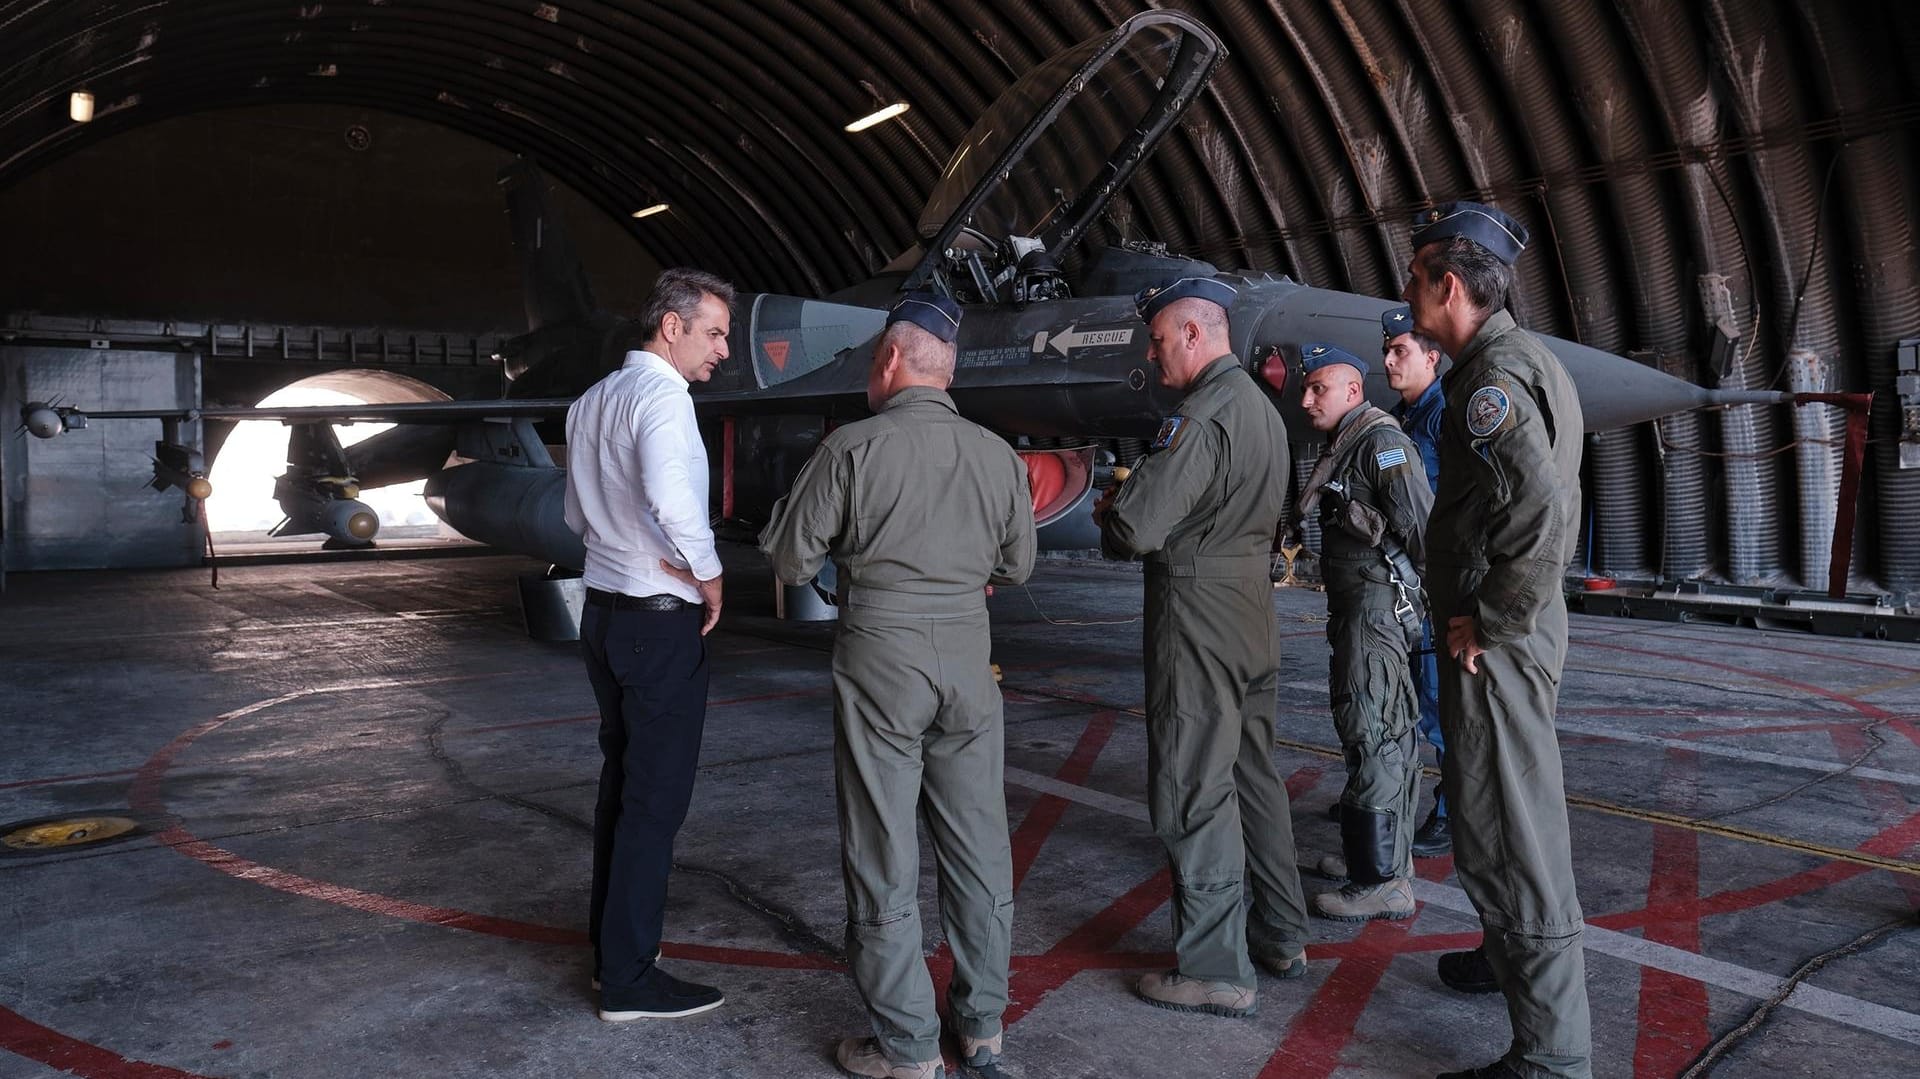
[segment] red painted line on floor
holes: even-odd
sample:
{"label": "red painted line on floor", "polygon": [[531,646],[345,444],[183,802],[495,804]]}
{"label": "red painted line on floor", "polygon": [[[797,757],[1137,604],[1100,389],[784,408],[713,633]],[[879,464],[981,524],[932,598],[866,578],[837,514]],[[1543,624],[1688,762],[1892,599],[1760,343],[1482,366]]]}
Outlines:
{"label": "red painted line on floor", "polygon": [[1613,644],[1595,642],[1584,645],[1590,648],[1603,649],[1657,659],[1674,660],[1753,678],[1794,689],[1803,693],[1840,702],[1871,718],[1892,720],[1898,718],[1891,713],[1838,691],[1800,682],[1767,672],[1704,659],[1694,656],[1684,656]]}
{"label": "red painted line on floor", "polygon": [[[153,755],[139,770],[129,790],[129,800],[136,813],[151,822],[168,822],[155,838],[158,843],[228,876],[284,892],[380,916],[530,942],[569,945],[586,945],[585,931],[525,922],[403,900],[303,876],[261,864],[202,840],[170,816],[160,791],[165,775],[176,757],[204,735],[235,719],[268,706],[260,704],[230,712],[189,729]],[[662,949],[669,956],[704,962],[790,969],[840,969],[838,962],[823,956],[667,942]],[[305,695],[291,694],[272,700],[276,703]]]}
{"label": "red painted line on floor", "polygon": [[1737,727],[1664,731],[1658,732],[1653,736],[1691,740],[1701,740],[1718,737],[1736,737],[1746,735],[1821,732],[1833,732],[1839,730],[1858,730],[1864,721],[1859,717],[1848,717],[1837,721],[1804,723],[1742,728]]}
{"label": "red painted line on floor", "polygon": [[[597,714],[522,721],[468,728],[452,728],[449,733],[462,734],[473,734],[579,723],[598,722],[601,717]],[[824,694],[828,692],[827,686],[816,689],[795,690],[716,700],[711,700],[706,704],[709,710],[733,705]]]}
{"label": "red painted line on floor", "polygon": [[597,714],[523,721],[452,730],[448,733],[475,734],[591,722],[598,722],[601,717]]}
{"label": "red painted line on floor", "polygon": [[[1906,665],[1863,659],[1846,650],[1827,653],[1784,647],[1777,643],[1777,638],[1770,637],[1765,644],[1746,643],[1735,639],[1717,640],[1713,643],[1727,647],[1762,651],[1770,655],[1790,654],[1828,661],[1843,661],[1854,665],[1881,668],[1908,673],[1914,672],[1911,664]],[[1697,643],[1688,638],[1652,632],[1640,634],[1647,638],[1670,640],[1687,643]]]}
{"label": "red painted line on floor", "polygon": [[[828,956],[804,953],[791,953],[724,947],[690,943],[665,942],[661,947],[662,954],[669,958],[722,965],[760,967],[793,970],[845,971],[845,964]],[[585,936],[581,933],[581,942],[585,944]]]}
{"label": "red painted line on floor", "polygon": [[1901,734],[1916,745],[1920,747],[1920,728],[1911,723],[1890,723],[1891,728]]}
{"label": "red painted line on floor", "polygon": [[[1645,966],[1640,971],[1637,1032],[1633,1074],[1638,1075],[1678,1075],[1708,1042],[1708,998],[1705,984],[1690,978]],[[1647,899],[1649,907],[1698,899],[1699,865],[1699,834],[1688,829],[1654,825]],[[1690,811],[1698,802],[1699,756],[1691,751],[1670,749],[1665,756],[1660,794],[1683,811]],[[1650,923],[1644,932],[1645,939],[1699,954],[1701,946],[1699,921]]]}
{"label": "red painted line on floor", "polygon": [[1029,1013],[1052,993],[1089,966],[1081,957],[1091,953],[1101,953],[1133,929],[1167,901],[1171,893],[1171,870],[1163,868],[1083,923],[1043,955],[1015,960],[1015,972],[1010,982],[1010,1004],[1003,1016],[1003,1024],[1010,1026]]}
{"label": "red painted line on floor", "polygon": [[[1338,959],[1338,966],[1295,1018],[1281,1044],[1259,1074],[1262,1079],[1329,1076],[1340,1066],[1341,1056],[1394,957],[1414,952],[1462,950],[1479,946],[1480,932],[1416,935],[1410,932],[1417,918],[1398,922],[1372,921],[1352,941],[1308,948],[1309,961]],[[1419,859],[1414,862],[1416,876],[1440,883],[1452,874],[1452,856],[1436,859]]]}
{"label": "red painted line on floor", "polygon": [[226,875],[286,893],[316,899],[379,916],[436,925],[536,943],[585,945],[588,939],[583,931],[491,917],[454,909],[421,904],[309,878],[258,863],[201,840],[177,824],[156,837],[159,843]]}
{"label": "red painted line on floor", "polygon": [[[1702,898],[1662,904],[1651,902],[1643,910],[1618,912],[1589,919],[1592,923],[1614,929],[1690,923],[1696,927],[1706,917],[1746,910],[1815,891],[1871,871],[1868,867],[1828,861],[1812,869],[1779,878],[1763,884],[1723,892]],[[1655,658],[1668,658],[1754,677],[1842,703],[1870,718],[1891,721],[1886,724],[1920,745],[1920,734],[1901,718],[1845,694],[1807,685],[1770,674],[1688,656],[1672,656],[1618,645],[1594,644],[1590,645]],[[1920,840],[1920,813],[1915,813],[1884,829],[1857,846],[1856,850],[1888,857],[1901,857]],[[1833,732],[1851,730],[1853,725],[1835,725]]]}
{"label": "red painted line on floor", "polygon": [[[1897,816],[1907,811],[1908,805],[1905,791],[1897,785],[1886,781],[1862,778],[1858,780],[1873,807],[1885,816]],[[1832,731],[1832,739],[1839,756],[1850,761],[1871,747],[1869,740],[1861,730],[1853,728]],[[1894,884],[1902,890],[1908,907],[1920,907],[1920,880],[1908,874],[1892,874]]]}
{"label": "red painted line on floor", "polygon": [[[1355,940],[1312,944],[1307,947],[1308,960],[1315,963],[1358,958],[1390,958],[1403,955],[1417,955],[1474,948],[1481,942],[1481,931],[1475,930],[1449,933],[1408,934],[1405,938],[1389,941]],[[1172,951],[1150,952],[1104,950],[1084,952],[1049,952],[1044,956],[1014,957],[1015,969],[1051,965],[1057,960],[1074,959],[1082,970],[1164,970],[1173,967],[1177,959]]]}
{"label": "red painted line on floor", "polygon": [[[1359,955],[1343,959],[1295,1017],[1281,1043],[1258,1074],[1261,1079],[1325,1079],[1341,1065],[1341,1055],[1353,1037],[1359,1021],[1392,961],[1392,955]],[[1412,920],[1401,922],[1373,921],[1366,926],[1355,940],[1374,947],[1407,939]]]}
{"label": "red painted line on floor", "polygon": [[[1738,912],[1818,890],[1875,870],[1854,863],[1826,862],[1814,868],[1749,887],[1717,893],[1695,900],[1647,907],[1641,910],[1618,912],[1588,919],[1594,924],[1619,930],[1648,926],[1658,922],[1695,921],[1706,917]],[[1859,851],[1887,857],[1901,857],[1920,840],[1920,810],[1855,847]]]}
{"label": "red painted line on floor", "polygon": [[[583,930],[543,925],[413,902],[310,878],[264,865],[201,840],[177,824],[156,837],[158,842],[223,874],[285,893],[322,901],[379,916],[535,943],[582,946],[589,942]],[[709,963],[790,969],[839,970],[842,965],[825,956],[669,942],[663,945],[663,952],[671,957]]]}
{"label": "red painted line on floor", "polygon": [[199,1074],[129,1059],[102,1047],[82,1041],[36,1023],[4,1007],[0,1007],[0,1049],[68,1074],[93,1079],[205,1079]]}
{"label": "red painted line on floor", "polygon": [[[1017,893],[1038,854],[1071,803],[1056,795],[1043,794],[1032,805],[1011,837],[1014,891]],[[1117,714],[1110,711],[1095,714],[1084,728],[1074,748],[1056,773],[1055,778],[1077,785],[1083,785],[1100,753],[1114,730]]]}
{"label": "red painted line on floor", "polygon": [[1170,898],[1172,890],[1171,869],[1163,867],[1061,939],[1042,959],[1076,951],[1099,951],[1107,949],[1135,928]]}
{"label": "red painted line on floor", "polygon": [[57,776],[0,783],[0,790],[14,789],[35,786],[67,783],[95,779],[136,775],[137,769],[122,770]]}
{"label": "red painted line on floor", "polygon": [[1325,771],[1325,766],[1317,764],[1306,764],[1287,777],[1285,785],[1290,803],[1317,785]]}
{"label": "red painted line on floor", "polygon": [[1761,717],[1815,721],[1825,719],[1844,719],[1847,715],[1834,710],[1808,707],[1794,708],[1750,708],[1746,707],[1702,708],[1591,706],[1568,707],[1564,706],[1557,709],[1558,714],[1624,718],[1668,718],[1678,720],[1693,718],[1754,718]]}

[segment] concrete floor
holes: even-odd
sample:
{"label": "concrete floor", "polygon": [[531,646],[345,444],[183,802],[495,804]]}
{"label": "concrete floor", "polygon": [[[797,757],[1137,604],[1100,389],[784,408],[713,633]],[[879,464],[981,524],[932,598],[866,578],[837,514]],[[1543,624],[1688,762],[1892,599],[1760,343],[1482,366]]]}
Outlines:
{"label": "concrete floor", "polygon": [[[13,575],[0,606],[0,823],[95,812],[137,818],[138,833],[102,844],[0,858],[0,1076],[444,1075],[734,1077],[833,1075],[829,1046],[865,1023],[843,971],[824,627],[774,622],[756,557],[731,547],[730,604],[719,632],[703,770],[680,843],[666,949],[670,970],[726,988],[727,1006],[689,1021],[611,1026],[594,1019],[583,940],[595,750],[593,704],[573,646],[527,641],[513,600],[517,558],[230,567],[215,592],[202,572]],[[1920,1076],[1920,648],[1866,642],[1576,617],[1561,719],[1587,940],[1598,1077],[1674,1075],[1773,997],[1785,997],[1717,1064],[1716,1075]],[[1009,803],[1020,883],[1009,1047],[1021,1076],[1418,1076],[1483,1062],[1504,1049],[1507,1025],[1499,998],[1456,996],[1436,981],[1434,956],[1477,941],[1477,926],[1443,859],[1423,862],[1416,919],[1361,927],[1318,922],[1308,978],[1262,984],[1255,1019],[1182,1016],[1135,1003],[1127,987],[1138,972],[1168,965],[1167,875],[1145,818],[1137,573],[1117,565],[1047,562],[1028,591],[1004,590],[992,601],[1008,706]],[[1290,782],[1303,861],[1337,845],[1322,811],[1340,787],[1327,710],[1321,595],[1276,592],[1286,665],[1277,757]],[[1788,996],[1782,979],[1838,948]]]}

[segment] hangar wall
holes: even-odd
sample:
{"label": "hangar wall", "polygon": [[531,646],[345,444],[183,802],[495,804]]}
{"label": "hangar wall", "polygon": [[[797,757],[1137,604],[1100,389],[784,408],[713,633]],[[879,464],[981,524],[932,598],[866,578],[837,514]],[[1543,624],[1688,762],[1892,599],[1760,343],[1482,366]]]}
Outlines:
{"label": "hangar wall", "polygon": [[[117,318],[432,328],[453,333],[521,333],[526,329],[519,272],[495,175],[511,152],[436,124],[368,109],[325,105],[286,105],[225,109],[169,119],[105,139],[0,188],[0,222],[16,251],[34,255],[0,259],[0,310]],[[562,183],[555,191],[604,305],[621,312],[635,308],[659,267],[633,236]]]}
{"label": "hangar wall", "polygon": [[[15,570],[193,565],[199,562],[206,536],[200,524],[182,520],[186,499],[177,491],[156,491],[147,486],[158,423],[102,423],[83,438],[33,439],[17,421],[8,424],[0,450],[0,571]],[[198,407],[201,395],[199,357],[197,353],[104,347],[0,346],[0,416],[17,417],[27,400],[88,401],[100,410]],[[199,423],[182,425],[182,444],[199,446]]]}
{"label": "hangar wall", "polygon": [[[1178,3],[1220,31],[1231,53],[1181,134],[1141,171],[1096,238],[1150,237],[1228,268],[1269,268],[1319,286],[1384,295],[1398,291],[1406,258],[1406,219],[1416,209],[1463,195],[1496,201],[1533,230],[1514,307],[1525,323],[1722,386],[1876,391],[1854,584],[1920,595],[1920,470],[1897,467],[1900,446],[1920,442],[1920,408],[1903,416],[1896,391],[1895,342],[1920,334],[1915,124],[1920,122],[1920,6],[1901,0],[1563,0],[1355,0],[1326,4]],[[203,5],[76,0],[15,17],[0,38],[0,193],[122,132],[235,104],[318,102],[399,113],[532,154],[665,262],[702,264],[753,288],[815,294],[861,280],[914,240],[917,214],[951,150],[987,104],[1034,63],[1146,6],[1132,0],[845,0],[839,3],[579,2],[290,5],[249,0]],[[1600,572],[1822,586],[1837,491],[1840,419],[1832,410],[1747,407],[1596,437],[1589,452],[1590,556]],[[911,105],[906,116],[853,138],[840,125],[891,100]],[[84,83],[101,104],[91,125],[66,120],[64,96]],[[656,200],[675,209],[643,223],[624,216]]]}

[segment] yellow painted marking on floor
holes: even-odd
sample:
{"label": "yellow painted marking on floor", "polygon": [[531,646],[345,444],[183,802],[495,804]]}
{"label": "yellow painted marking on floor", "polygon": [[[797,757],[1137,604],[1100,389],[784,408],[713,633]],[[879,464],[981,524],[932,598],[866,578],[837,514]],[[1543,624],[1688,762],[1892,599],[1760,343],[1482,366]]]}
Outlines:
{"label": "yellow painted marking on floor", "polygon": [[[1626,806],[1585,796],[1569,794],[1568,805],[1652,824],[1658,824],[1851,864],[1920,876],[1920,863],[1885,857],[1863,852],[1662,811]],[[1343,759],[1342,753],[1329,747],[1276,737],[1276,746],[1333,759]],[[1438,779],[1437,769],[1424,768],[1424,774]]]}
{"label": "yellow painted marking on floor", "polygon": [[1920,683],[1920,672],[1871,685],[1846,691],[1847,696],[1859,698]]}

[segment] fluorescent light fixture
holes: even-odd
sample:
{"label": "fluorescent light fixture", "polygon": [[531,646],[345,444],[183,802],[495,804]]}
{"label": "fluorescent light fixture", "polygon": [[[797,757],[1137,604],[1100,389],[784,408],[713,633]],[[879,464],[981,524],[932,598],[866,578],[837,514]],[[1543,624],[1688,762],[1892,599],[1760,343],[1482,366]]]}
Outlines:
{"label": "fluorescent light fixture", "polygon": [[648,217],[665,211],[669,208],[669,204],[662,202],[634,211],[631,216],[636,219]]}
{"label": "fluorescent light fixture", "polygon": [[78,123],[86,123],[92,121],[94,114],[94,96],[87,91],[77,90],[70,93],[69,114],[71,119]]}
{"label": "fluorescent light fixture", "polygon": [[896,102],[845,125],[844,130],[851,133],[861,131],[906,113],[910,107],[906,102]]}

